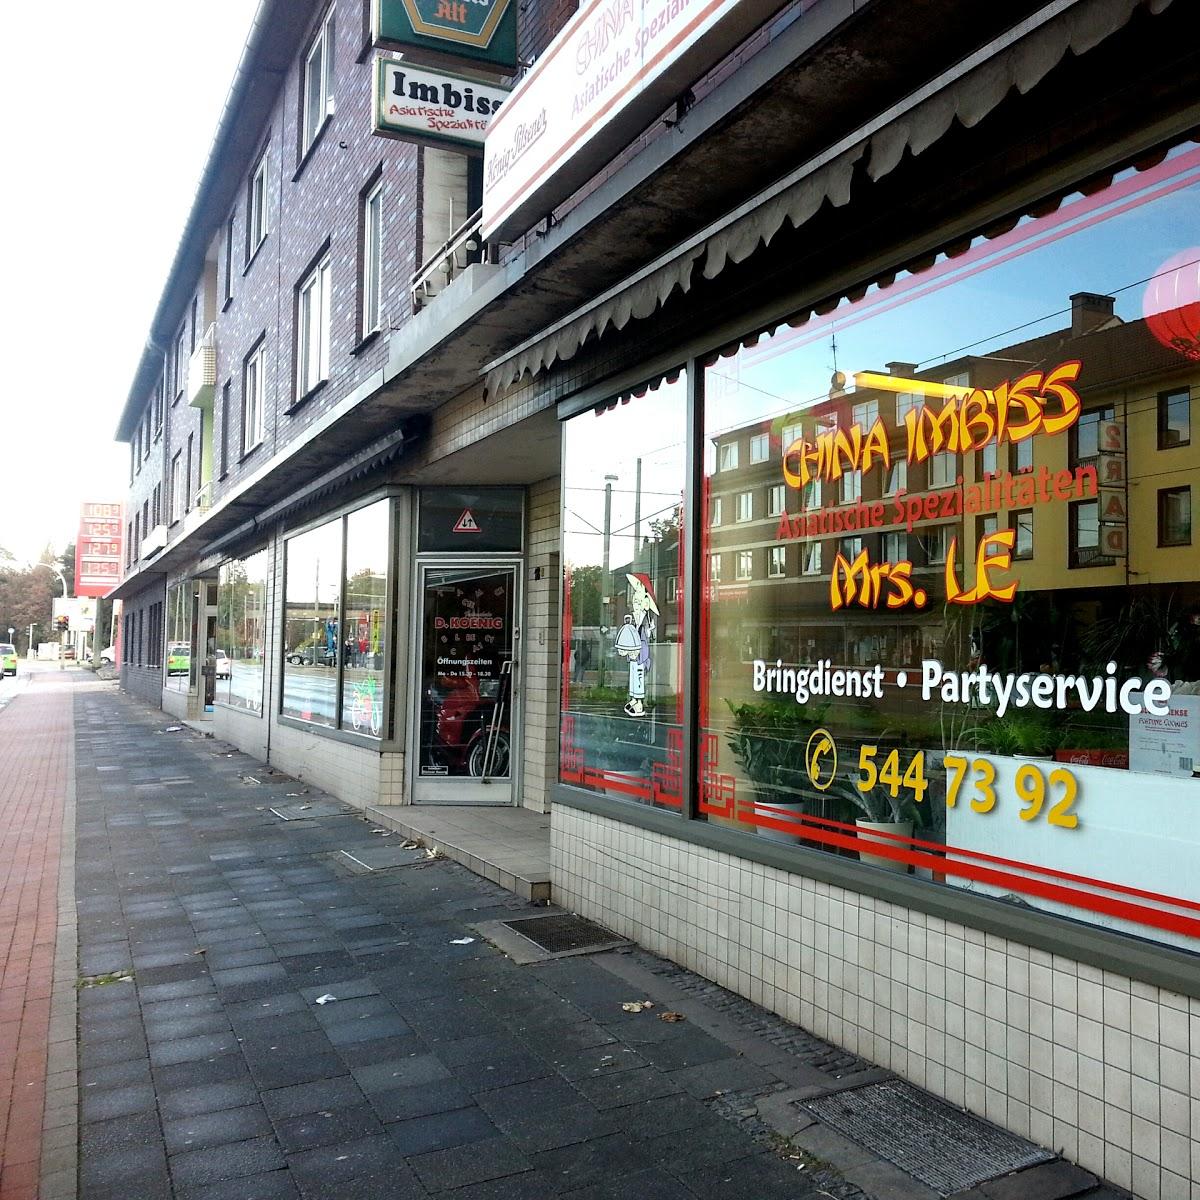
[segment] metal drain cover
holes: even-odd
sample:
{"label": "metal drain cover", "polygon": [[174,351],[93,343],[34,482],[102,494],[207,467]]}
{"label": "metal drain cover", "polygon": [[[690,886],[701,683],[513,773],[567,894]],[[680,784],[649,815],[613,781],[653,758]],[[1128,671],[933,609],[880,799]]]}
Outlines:
{"label": "metal drain cover", "polygon": [[352,851],[343,849],[338,852],[350,867],[358,873],[385,870],[396,867],[410,865],[420,861],[426,861],[428,856],[423,848],[405,849],[401,844],[391,845],[373,846]]}
{"label": "metal drain cover", "polygon": [[802,1102],[804,1107],[829,1126],[878,1154],[945,1197],[1009,1173],[1055,1159],[1055,1154],[946,1103],[900,1080],[889,1080]]}
{"label": "metal drain cover", "polygon": [[602,947],[627,944],[625,940],[595,923],[574,914],[563,913],[506,921],[501,924],[533,942],[540,950],[553,955],[592,951]]}
{"label": "metal drain cover", "polygon": [[270,808],[270,812],[285,821],[290,821],[322,817],[346,815],[347,810],[342,804],[332,801],[316,800],[308,803],[282,804]]}

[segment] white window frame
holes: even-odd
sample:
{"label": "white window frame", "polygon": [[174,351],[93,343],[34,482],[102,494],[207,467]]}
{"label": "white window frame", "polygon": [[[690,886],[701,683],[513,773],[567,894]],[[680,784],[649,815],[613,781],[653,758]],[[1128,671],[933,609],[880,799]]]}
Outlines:
{"label": "white window frame", "polygon": [[709,578],[710,582],[717,583],[721,582],[721,555],[718,553],[712,553],[709,558]]}
{"label": "white window frame", "polygon": [[756,464],[768,461],[770,454],[770,439],[768,433],[761,433],[750,436],[749,446],[750,464]]}
{"label": "white window frame", "polygon": [[806,544],[802,549],[801,564],[801,573],[807,576],[820,575],[822,568],[822,542],[814,540]]}
{"label": "white window frame", "polygon": [[786,546],[774,546],[769,548],[768,559],[768,578],[783,578],[786,574]]}
{"label": "white window frame", "polygon": [[330,346],[331,294],[331,256],[327,252],[299,286],[297,298],[296,396],[299,401],[328,378]]}
{"label": "white window frame", "polygon": [[841,478],[841,503],[855,503],[862,499],[862,473],[861,469],[844,472]]}
{"label": "white window frame", "polygon": [[736,493],[735,502],[735,523],[745,523],[754,520],[753,491],[748,491]]}
{"label": "white window frame", "polygon": [[920,409],[924,403],[924,395],[917,393],[898,393],[896,397],[896,414],[895,423],[898,428],[903,426],[908,412]]}
{"label": "white window frame", "polygon": [[718,445],[718,472],[737,469],[739,465],[739,446],[735,440]]}
{"label": "white window frame", "polygon": [[744,550],[738,552],[735,561],[735,579],[739,581],[745,581],[753,578],[753,551]]}
{"label": "white window frame", "polygon": [[324,19],[305,56],[301,84],[301,157],[307,154],[326,120],[334,112],[333,75],[334,44],[333,13],[332,7]]}
{"label": "white window frame", "polygon": [[799,423],[794,423],[783,427],[781,438],[783,452],[786,453],[788,449],[795,441],[804,439],[803,426]]}
{"label": "white window frame", "polygon": [[941,488],[952,486],[957,482],[957,462],[956,455],[948,451],[944,451],[933,455],[929,460],[929,486]]}
{"label": "white window frame", "polygon": [[382,312],[382,239],[383,209],[382,200],[383,180],[379,179],[366,195],[363,204],[363,228],[364,232],[362,284],[362,336],[366,336],[380,329]]}
{"label": "white window frame", "polygon": [[927,565],[932,566],[943,565],[946,561],[948,554],[950,538],[954,528],[949,525],[940,525],[928,528],[923,536],[927,558]]}
{"label": "white window frame", "polygon": [[786,484],[776,484],[768,488],[767,498],[768,516],[781,516],[786,510]]}
{"label": "white window frame", "polygon": [[908,537],[907,533],[891,531],[883,534],[883,560],[892,563],[909,561]]}
{"label": "white window frame", "polygon": [[822,508],[822,480],[815,477],[803,486],[801,497],[801,509],[806,510]]}
{"label": "white window frame", "polygon": [[265,345],[261,345],[247,358],[244,368],[243,391],[243,456],[265,440]]}
{"label": "white window frame", "polygon": [[852,536],[843,538],[840,544],[840,552],[849,562],[853,563],[857,557],[861,554],[864,548],[863,538],[859,535]]}
{"label": "white window frame", "polygon": [[251,260],[268,234],[267,187],[266,176],[267,156],[265,151],[254,168],[249,186],[247,205],[247,263]]}
{"label": "white window frame", "polygon": [[667,581],[667,586],[666,597],[667,603],[676,603],[678,599],[679,589],[679,576],[670,576]]}
{"label": "white window frame", "polygon": [[876,398],[853,405],[851,410],[852,418],[852,423],[860,426],[864,433],[870,430],[878,418],[879,412],[879,403]]}
{"label": "white window frame", "polygon": [[884,495],[890,496],[899,495],[901,491],[906,491],[908,482],[907,459],[898,455],[892,462],[888,475]]}
{"label": "white window frame", "polygon": [[177,451],[172,458],[170,482],[170,523],[173,524],[181,520],[183,515],[184,487],[182,476],[182,451]]}
{"label": "white window frame", "polygon": [[719,496],[711,498],[711,510],[710,527],[718,527],[722,524],[723,514],[723,497]]}

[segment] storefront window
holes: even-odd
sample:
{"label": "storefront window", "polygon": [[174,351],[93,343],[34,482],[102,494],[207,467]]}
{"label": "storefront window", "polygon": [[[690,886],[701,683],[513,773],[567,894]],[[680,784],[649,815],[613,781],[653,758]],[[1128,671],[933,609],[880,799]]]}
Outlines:
{"label": "storefront window", "polygon": [[218,578],[217,615],[217,659],[215,669],[215,700],[260,714],[263,708],[268,552],[264,549],[242,560],[232,560],[221,567]]}
{"label": "storefront window", "polygon": [[388,565],[390,558],[389,527],[389,502],[382,501],[348,515],[346,523],[345,633],[342,705],[342,723],[344,728],[378,737],[382,734],[384,714],[384,667],[387,641],[386,612]]}
{"label": "storefront window", "polygon": [[[1200,152],[1192,147],[1014,228],[797,327],[785,326],[705,368],[705,515],[754,484],[782,482],[790,489],[784,512],[724,526],[704,520],[704,552],[734,565],[725,578],[711,570],[702,603],[699,808],[705,819],[956,886],[1200,949],[1200,834],[1191,813],[1200,803],[1200,568],[1190,543],[1200,455],[1190,440],[1190,403],[1199,379]],[[578,420],[579,440],[569,438],[564,490],[571,510],[591,497],[585,520],[569,516],[566,543],[576,580],[585,559],[579,547],[597,543],[604,488],[596,425]],[[646,442],[636,430],[682,425],[679,414],[642,422],[635,403],[602,418],[630,430],[612,444]],[[763,546],[794,547],[799,571],[754,570]],[[767,466],[752,463],[764,429],[772,434]],[[619,725],[594,742],[621,745]]]}
{"label": "storefront window", "polygon": [[184,584],[168,588],[167,595],[166,644],[164,655],[164,685],[168,690],[183,692],[188,691],[191,653],[191,585]]}
{"label": "storefront window", "polygon": [[[683,576],[682,518],[685,469],[686,380],[679,373],[616,406],[572,419],[564,427],[563,505],[564,603],[560,770],[562,781],[626,800],[675,808],[682,805],[681,728],[683,702],[681,664],[683,590],[671,582]],[[721,455],[721,469],[736,475],[739,458],[736,444]]]}
{"label": "storefront window", "polygon": [[286,541],[282,714],[318,724],[335,727],[337,720],[337,670],[339,654],[339,604],[342,575],[342,521],[341,517]]}

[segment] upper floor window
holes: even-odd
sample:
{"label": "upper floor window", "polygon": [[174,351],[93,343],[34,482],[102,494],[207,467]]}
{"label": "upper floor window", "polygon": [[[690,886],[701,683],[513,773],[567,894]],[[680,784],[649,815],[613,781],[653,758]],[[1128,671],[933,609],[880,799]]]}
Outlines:
{"label": "upper floor window", "polygon": [[171,523],[175,523],[182,518],[184,511],[184,502],[186,490],[183,474],[182,452],[176,452],[172,458],[170,484],[170,515]]}
{"label": "upper floor window", "polygon": [[298,292],[297,333],[297,399],[302,398],[328,377],[330,334],[330,309],[331,259],[327,253],[300,285]]}
{"label": "upper floor window", "polygon": [[777,516],[785,513],[786,503],[786,485],[782,484],[769,486],[767,495],[768,505],[768,515]]}
{"label": "upper floor window", "polygon": [[268,233],[266,182],[267,156],[264,151],[254,170],[249,183],[247,205],[247,263],[252,257]]}
{"label": "upper floor window", "polygon": [[[1100,452],[1100,427],[1103,422],[1108,422],[1114,420],[1114,408],[1109,406],[1085,410],[1071,428],[1069,434],[1069,457],[1071,466],[1085,465],[1095,460]],[[1032,440],[1019,444],[1029,446],[1029,469],[1032,469]]]}
{"label": "upper floor window", "polygon": [[739,463],[738,444],[735,440],[719,445],[718,450],[718,471],[723,471],[737,469]]}
{"label": "upper floor window", "polygon": [[332,9],[324,19],[305,59],[303,77],[301,155],[307,153],[321,128],[327,115],[333,111],[333,62],[334,58],[333,25],[333,14]]}
{"label": "upper floor window", "polygon": [[363,247],[362,290],[362,335],[366,336],[380,327],[382,300],[382,203],[383,185],[380,179],[364,198],[363,217],[364,242]]}
{"label": "upper floor window", "polygon": [[753,508],[753,492],[748,492],[737,493],[735,519],[739,522],[744,522],[752,520],[754,515]]}
{"label": "upper floor window", "polygon": [[753,551],[742,551],[737,554],[735,566],[735,578],[740,581],[752,579],[753,569]]}
{"label": "upper floor window", "polygon": [[265,347],[261,342],[246,360],[244,378],[243,429],[243,455],[263,441],[265,434]]}
{"label": "upper floor window", "polygon": [[1190,389],[1186,387],[1176,390],[1160,393],[1158,397],[1158,449],[1169,449],[1190,444]]}
{"label": "upper floor window", "polygon": [[181,396],[184,389],[186,352],[185,348],[186,327],[181,327],[177,335],[174,352],[174,367],[173,390],[176,400]]}
{"label": "upper floor window", "polygon": [[769,457],[769,434],[763,433],[751,436],[749,445],[750,459],[751,464],[766,462]]}
{"label": "upper floor window", "polygon": [[710,525],[715,527],[722,525],[723,507],[723,498],[719,496],[711,499],[711,514]]}
{"label": "upper floor window", "polygon": [[232,296],[232,281],[234,257],[233,252],[235,225],[235,219],[232,214],[228,219],[225,232],[224,263],[224,281],[223,302],[228,302]]}
{"label": "upper floor window", "polygon": [[942,452],[932,456],[929,460],[929,487],[944,487],[952,485],[956,478],[956,456],[949,452]]}
{"label": "upper floor window", "polygon": [[795,442],[803,439],[803,427],[800,423],[795,423],[784,426],[782,430],[781,439],[782,448],[785,454],[791,445]]}
{"label": "upper floor window", "polygon": [[786,575],[786,546],[769,547],[768,564],[768,575],[772,578],[780,578]]}
{"label": "upper floor window", "polygon": [[1158,490],[1158,542],[1160,546],[1185,546],[1191,544],[1192,537],[1191,490],[1190,486],[1184,486]]}

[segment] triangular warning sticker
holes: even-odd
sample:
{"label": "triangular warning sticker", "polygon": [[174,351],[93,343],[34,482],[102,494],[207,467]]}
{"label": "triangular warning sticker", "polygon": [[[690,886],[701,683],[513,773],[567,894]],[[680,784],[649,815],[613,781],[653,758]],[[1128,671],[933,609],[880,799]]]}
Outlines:
{"label": "triangular warning sticker", "polygon": [[466,508],[463,512],[457,522],[454,526],[452,532],[457,533],[480,533],[481,529],[470,510]]}

